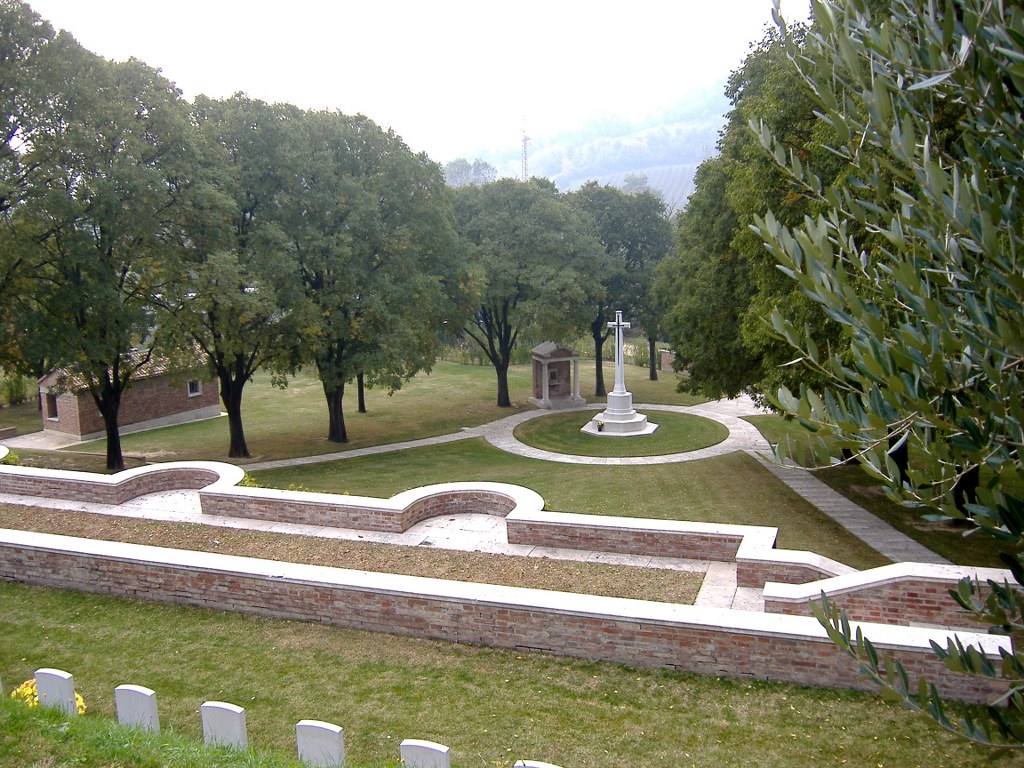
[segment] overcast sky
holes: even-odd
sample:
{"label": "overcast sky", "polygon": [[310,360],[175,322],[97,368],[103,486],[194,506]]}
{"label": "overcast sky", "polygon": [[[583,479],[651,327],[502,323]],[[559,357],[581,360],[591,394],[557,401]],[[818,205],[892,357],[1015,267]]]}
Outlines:
{"label": "overcast sky", "polygon": [[[536,139],[573,131],[598,118],[641,119],[721,85],[770,23],[772,0],[515,0],[289,0],[29,0],[29,4],[56,27],[68,30],[89,50],[117,61],[133,56],[161,69],[190,98],[199,93],[222,98],[239,91],[264,100],[364,114],[401,135],[411,147],[442,163],[460,156],[472,158],[478,150],[519,146],[523,130]],[[782,12],[798,21],[807,17],[807,0],[785,0]]]}

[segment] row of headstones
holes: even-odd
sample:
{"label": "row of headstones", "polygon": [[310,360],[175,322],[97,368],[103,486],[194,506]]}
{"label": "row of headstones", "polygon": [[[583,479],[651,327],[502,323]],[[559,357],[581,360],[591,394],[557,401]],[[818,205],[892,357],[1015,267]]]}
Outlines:
{"label": "row of headstones", "polygon": [[[296,724],[296,738],[299,759],[310,766],[342,766],[345,759],[343,729],[335,724],[314,720],[303,720]],[[244,709],[228,702],[208,701],[200,706],[205,745],[247,749],[248,743]],[[145,686],[121,685],[115,688],[115,706],[119,723],[151,732],[160,732],[156,693]],[[45,668],[35,671],[36,687],[40,706],[58,708],[70,716],[78,715],[73,675],[61,670]],[[407,739],[400,743],[400,758],[408,768],[450,768],[450,748],[431,741]],[[547,763],[521,759],[514,764],[514,768],[559,768]]]}

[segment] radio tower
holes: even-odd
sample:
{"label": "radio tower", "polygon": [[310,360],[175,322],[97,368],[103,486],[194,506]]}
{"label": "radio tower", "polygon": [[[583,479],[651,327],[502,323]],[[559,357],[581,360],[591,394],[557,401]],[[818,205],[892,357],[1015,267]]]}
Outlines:
{"label": "radio tower", "polygon": [[522,140],[522,154],[521,179],[524,183],[529,179],[528,171],[528,143],[530,140],[526,133],[524,120],[524,124]]}

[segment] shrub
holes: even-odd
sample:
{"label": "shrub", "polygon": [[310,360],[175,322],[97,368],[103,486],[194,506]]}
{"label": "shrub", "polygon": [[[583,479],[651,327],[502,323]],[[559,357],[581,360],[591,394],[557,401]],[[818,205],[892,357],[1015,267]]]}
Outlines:
{"label": "shrub", "polygon": [[0,380],[0,398],[6,405],[17,405],[26,402],[29,396],[28,378],[18,375],[9,375]]}

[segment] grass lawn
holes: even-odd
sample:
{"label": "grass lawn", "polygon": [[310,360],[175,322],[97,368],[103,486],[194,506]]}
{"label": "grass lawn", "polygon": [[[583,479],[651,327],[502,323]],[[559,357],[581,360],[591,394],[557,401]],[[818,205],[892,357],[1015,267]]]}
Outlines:
{"label": "grass lawn", "polygon": [[37,399],[33,398],[26,402],[11,406],[0,406],[0,428],[15,427],[18,435],[26,434],[42,430],[42,419],[39,409]]}
{"label": "grass lawn", "polygon": [[700,449],[722,442],[729,434],[728,428],[712,420],[693,415],[654,411],[647,414],[652,422],[658,424],[658,428],[652,435],[628,437],[606,437],[583,433],[579,430],[595,417],[594,411],[555,414],[531,420],[517,426],[514,433],[517,439],[533,447],[558,453],[600,457],[655,456]]}
{"label": "grass lawn", "polygon": [[[956,740],[931,725],[868,694],[684,674],[375,634],[340,628],[0,583],[0,636],[4,639],[0,668],[5,694],[41,666],[71,671],[89,709],[84,719],[114,716],[113,687],[125,683],[144,685],[157,691],[162,728],[178,737],[201,739],[200,703],[215,698],[245,707],[251,745],[294,756],[294,724],[303,717],[341,724],[354,768],[395,764],[401,738],[435,739],[453,748],[453,766],[510,766],[515,759],[530,758],[567,766],[613,767],[720,766],[777,767],[835,765],[920,767],[993,765],[991,752]],[[51,760],[49,753],[67,755],[68,729],[52,728],[44,739],[22,724],[11,738],[6,707],[0,709],[0,765],[222,765],[228,762],[183,762],[181,754],[139,763],[130,750],[121,760],[96,758],[94,749]],[[35,748],[27,755],[22,738]]]}
{"label": "grass lawn", "polygon": [[[171,755],[140,758],[128,739],[91,720],[113,716],[113,687],[131,681],[157,690],[163,727],[175,738],[201,739],[199,705],[210,698],[245,706],[251,743],[277,751],[283,764],[294,752],[294,723],[306,717],[342,724],[353,768],[396,764],[401,738],[429,738],[452,746],[454,766],[508,766],[517,758],[532,758],[566,766],[792,766],[797,765],[992,766],[992,752],[965,744],[871,695],[683,674],[374,634],[338,628],[0,583],[0,676],[6,693],[42,665],[69,670],[90,707],[90,729],[36,726],[0,707],[0,765],[270,765],[262,760],[204,762],[178,741],[170,745]],[[886,560],[816,511],[744,454],[662,466],[602,467],[556,464],[517,457],[473,439],[436,447],[254,474],[261,483],[386,497],[410,487],[450,480],[487,480],[522,484],[542,494],[549,510],[778,526],[780,548],[809,549],[862,569]],[[324,407],[317,381],[302,376],[282,393],[260,378],[249,388],[244,414],[254,461],[313,454],[451,432],[520,411],[529,393],[529,368],[513,369],[513,410],[493,407],[494,379],[491,369],[441,363],[431,376],[420,376],[393,396],[369,392],[369,414],[347,413],[351,442],[343,447],[323,441]],[[358,566],[369,550],[339,542],[329,546],[217,529],[216,536],[201,526],[167,526],[110,520],[108,537],[246,554],[252,547],[287,560],[300,545],[320,562]],[[228,427],[223,419],[126,436],[125,451],[150,460],[224,459]],[[430,575],[471,578],[494,563],[417,550],[385,555]],[[650,383],[637,371],[628,381],[636,403],[692,404],[697,400],[675,393],[671,375]],[[50,528],[87,536],[98,522],[70,513],[53,513]],[[101,441],[78,452],[58,452],[62,461],[102,462]],[[523,578],[585,580],[591,573],[525,574]],[[0,525],[14,525],[23,511],[0,510]],[[584,369],[583,393],[593,390],[592,373]],[[601,578],[625,581],[622,573],[610,571]],[[55,454],[22,457],[44,463]]]}
{"label": "grass lawn", "polygon": [[[531,393],[531,369],[527,366],[513,366],[509,372],[510,394],[514,404],[511,409],[496,407],[496,383],[493,368],[439,362],[430,374],[420,374],[391,395],[379,390],[367,390],[367,414],[357,413],[355,386],[348,388],[344,411],[349,440],[345,445],[327,441],[327,413],[321,385],[313,374],[303,371],[283,389],[271,387],[269,376],[261,375],[245,389],[242,414],[252,462],[329,453],[456,432],[463,426],[476,426],[533,407],[527,401]],[[224,418],[121,436],[124,454],[156,461],[227,458],[228,428]],[[665,373],[657,383],[637,377],[634,402],[689,405],[701,400],[675,392],[675,376]],[[105,455],[104,439],[76,446],[73,450]],[[584,396],[593,392],[594,371],[580,371]]]}

